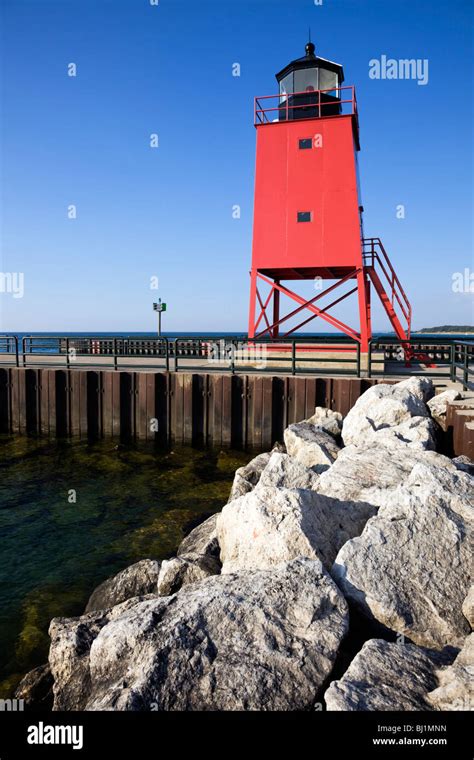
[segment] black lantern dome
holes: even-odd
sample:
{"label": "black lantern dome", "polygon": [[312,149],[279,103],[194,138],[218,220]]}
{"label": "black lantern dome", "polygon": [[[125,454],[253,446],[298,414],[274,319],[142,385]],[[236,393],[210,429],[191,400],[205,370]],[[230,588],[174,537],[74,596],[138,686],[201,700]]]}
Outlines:
{"label": "black lantern dome", "polygon": [[305,56],[292,61],[276,75],[280,93],[280,105],[285,107],[280,109],[279,118],[297,119],[321,116],[338,115],[341,111],[340,102],[341,98],[340,89],[344,80],[343,67],[339,64],[320,57],[316,56],[314,44],[310,40],[305,47]]}

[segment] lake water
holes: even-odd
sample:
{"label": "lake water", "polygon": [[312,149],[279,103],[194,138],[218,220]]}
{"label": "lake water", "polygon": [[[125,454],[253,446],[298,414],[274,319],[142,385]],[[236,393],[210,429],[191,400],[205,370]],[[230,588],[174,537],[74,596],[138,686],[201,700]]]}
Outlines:
{"label": "lake water", "polygon": [[148,557],[160,559],[172,556],[185,533],[206,515],[218,510],[226,503],[235,469],[248,461],[251,456],[242,452],[205,450],[183,447],[160,451],[153,444],[119,445],[112,441],[54,441],[24,437],[0,436],[0,698],[8,697],[26,671],[46,661],[49,646],[48,625],[51,617],[81,615],[90,592],[102,581],[135,561]]}

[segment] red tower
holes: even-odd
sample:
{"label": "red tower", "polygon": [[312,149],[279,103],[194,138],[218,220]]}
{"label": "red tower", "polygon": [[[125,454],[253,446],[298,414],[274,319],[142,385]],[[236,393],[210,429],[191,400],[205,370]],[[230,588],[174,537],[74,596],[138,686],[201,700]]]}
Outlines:
{"label": "red tower", "polygon": [[[253,241],[249,321],[249,337],[284,338],[318,317],[360,343],[362,351],[366,353],[371,336],[370,287],[374,285],[398,338],[405,341],[410,335],[411,307],[379,238],[364,239],[358,182],[357,153],[360,149],[357,105],[354,86],[345,86],[342,66],[316,56],[314,44],[307,43],[305,56],[292,62],[276,75],[280,93],[255,99],[255,122],[257,138]],[[358,320],[355,327],[347,325],[330,312],[336,305],[353,294],[358,298]],[[282,282],[314,280],[315,294],[309,298],[298,295],[295,283],[291,288]],[[281,315],[281,295],[290,299],[292,308],[287,314]],[[299,315],[305,318],[290,328],[287,323]],[[346,286],[344,294],[333,292],[342,286]],[[323,306],[323,300],[330,296],[330,302]]]}

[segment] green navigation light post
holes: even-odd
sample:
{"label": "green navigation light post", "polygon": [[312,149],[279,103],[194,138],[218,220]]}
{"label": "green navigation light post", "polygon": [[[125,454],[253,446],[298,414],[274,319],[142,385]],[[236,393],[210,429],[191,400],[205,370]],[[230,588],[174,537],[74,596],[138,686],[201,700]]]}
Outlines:
{"label": "green navigation light post", "polygon": [[158,337],[161,337],[161,317],[163,311],[164,313],[167,309],[167,305],[166,303],[162,303],[161,298],[160,298],[158,303],[153,303],[153,307],[154,311],[158,312]]}

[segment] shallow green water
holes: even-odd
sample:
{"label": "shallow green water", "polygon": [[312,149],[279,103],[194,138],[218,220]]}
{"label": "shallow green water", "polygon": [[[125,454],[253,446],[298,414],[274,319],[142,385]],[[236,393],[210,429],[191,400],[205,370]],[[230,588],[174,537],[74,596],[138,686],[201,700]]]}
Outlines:
{"label": "shallow green water", "polygon": [[152,445],[117,445],[113,442],[51,441],[0,436],[0,697],[8,696],[23,673],[46,660],[49,644],[47,629],[51,617],[81,614],[92,589],[106,578],[135,561],[148,557],[160,559],[172,555],[184,534],[205,514],[217,511],[226,502],[235,469],[250,458],[244,452],[224,452],[178,447],[170,451],[159,450]]}

